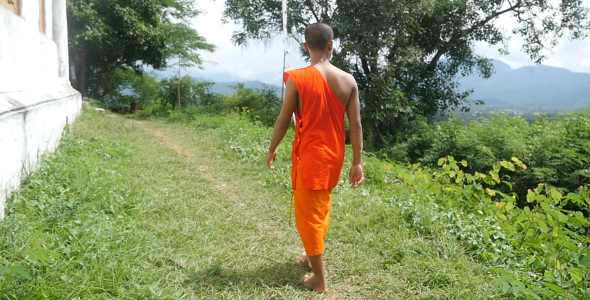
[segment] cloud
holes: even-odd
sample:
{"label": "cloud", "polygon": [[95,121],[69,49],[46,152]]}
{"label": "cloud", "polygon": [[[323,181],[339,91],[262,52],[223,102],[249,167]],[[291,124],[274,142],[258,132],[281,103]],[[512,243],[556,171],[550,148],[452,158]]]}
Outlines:
{"label": "cloud", "polygon": [[[217,45],[217,50],[213,53],[202,53],[205,62],[203,71],[190,70],[203,75],[228,73],[243,80],[258,80],[268,83],[280,85],[282,80],[283,56],[284,51],[281,37],[266,42],[250,41],[248,47],[237,46],[230,43],[235,24],[231,21],[222,25],[223,1],[204,0],[199,2],[199,8],[205,12],[198,16],[192,25],[208,42]],[[300,68],[308,65],[300,56],[297,50],[297,46],[293,42],[288,45],[288,68]]]}
{"label": "cloud", "polygon": [[[203,12],[193,23],[194,28],[211,43],[217,45],[217,50],[213,53],[202,53],[206,62],[203,71],[195,71],[204,75],[228,73],[243,80],[259,80],[264,82],[278,85],[281,83],[283,62],[283,46],[280,38],[265,42],[251,41],[249,46],[245,48],[231,44],[231,38],[235,24],[231,21],[223,25],[221,21],[225,1],[215,0],[201,0],[198,5]],[[590,41],[571,41],[564,38],[555,49],[547,53],[549,57],[544,64],[566,68],[576,72],[590,73]],[[535,65],[528,56],[521,51],[523,39],[517,36],[513,36],[508,44],[509,55],[501,55],[498,51],[499,46],[491,46],[481,43],[474,44],[476,52],[485,57],[501,60],[514,68]],[[288,48],[289,53],[287,65],[289,69],[300,68],[308,65],[299,54],[298,47],[292,40]],[[510,32],[516,24],[514,20],[506,17],[498,20],[498,24],[502,27],[505,32]],[[585,0],[585,5],[589,5],[590,0]]]}

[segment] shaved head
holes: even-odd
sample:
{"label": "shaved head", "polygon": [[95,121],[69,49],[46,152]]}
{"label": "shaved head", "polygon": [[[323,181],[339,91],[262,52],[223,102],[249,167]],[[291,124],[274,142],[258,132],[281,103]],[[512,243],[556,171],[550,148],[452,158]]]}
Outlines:
{"label": "shaved head", "polygon": [[323,50],[327,47],[328,43],[329,43],[333,40],[334,36],[332,28],[328,25],[324,23],[315,23],[308,26],[305,31],[305,41],[309,49],[314,51]]}

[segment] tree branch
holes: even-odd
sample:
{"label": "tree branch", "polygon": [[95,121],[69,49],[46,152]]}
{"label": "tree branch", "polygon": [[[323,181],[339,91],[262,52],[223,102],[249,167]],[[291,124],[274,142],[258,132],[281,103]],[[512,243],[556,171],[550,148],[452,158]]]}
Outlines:
{"label": "tree branch", "polygon": [[[459,33],[460,29],[455,29],[451,37],[437,52],[429,64],[427,68],[430,72],[435,69],[440,59],[459,38],[460,37]],[[495,12],[490,15],[483,20],[480,21],[473,25],[472,27],[465,31],[466,35],[470,34],[477,29],[485,25],[492,20],[502,15],[511,11],[514,11],[522,6],[522,0],[518,0],[514,5],[512,5],[504,10]],[[510,1],[507,2],[510,3]]]}
{"label": "tree branch", "polygon": [[306,0],[305,3],[307,7],[308,7],[310,11],[313,15],[316,20],[316,22],[321,22],[320,18],[318,17],[317,13],[316,13],[312,3],[310,0]]}

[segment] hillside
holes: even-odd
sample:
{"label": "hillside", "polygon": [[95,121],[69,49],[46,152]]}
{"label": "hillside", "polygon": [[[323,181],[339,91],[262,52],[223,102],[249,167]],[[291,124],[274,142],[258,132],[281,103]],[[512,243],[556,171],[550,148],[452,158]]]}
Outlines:
{"label": "hillside", "polygon": [[[484,100],[486,108],[510,108],[529,111],[557,111],[575,109],[590,106],[590,74],[584,73],[577,73],[561,68],[542,65],[513,69],[507,64],[497,60],[493,60],[495,73],[487,80],[474,75],[458,79],[462,90],[474,90],[470,100]],[[268,84],[258,80],[244,81],[229,73],[209,73],[198,72],[190,75],[202,81],[216,82],[211,91],[215,93],[226,94],[232,93],[232,86],[242,82],[246,88],[262,89],[265,84],[276,91],[277,95],[281,95],[281,87],[276,84]],[[162,78],[173,73],[159,72],[155,76]]]}
{"label": "hillside", "polygon": [[459,80],[462,89],[467,90],[471,89],[475,92],[469,97],[473,100],[483,100],[487,106],[495,107],[528,109],[544,111],[574,109],[590,105],[590,74],[573,72],[566,69],[542,65],[513,69],[507,64],[500,61],[494,60],[495,73],[488,80],[473,76],[466,77]]}
{"label": "hillside", "polygon": [[245,88],[258,89],[264,89],[265,87],[273,89],[276,92],[277,96],[281,96],[281,88],[278,86],[270,84],[266,84],[260,81],[231,81],[229,82],[217,82],[212,86],[211,91],[213,93],[217,93],[226,95],[228,94],[232,94],[234,91],[233,85],[234,86],[240,83],[243,84]]}
{"label": "hillside", "polygon": [[455,299],[476,300],[502,292],[489,283],[488,266],[475,258],[454,235],[446,234],[445,227],[435,222],[416,223],[417,218],[432,220],[432,205],[426,197],[432,192],[416,192],[406,184],[396,184],[387,189],[401,199],[412,199],[402,207],[391,202],[392,196],[383,194],[383,188],[370,181],[354,191],[343,184],[333,191],[334,205],[326,252],[326,266],[331,290],[327,296],[316,295],[304,286],[300,279],[308,270],[296,263],[303,249],[295,227],[289,225],[290,187],[288,146],[280,147],[275,172],[269,171],[261,159],[272,132],[270,128],[256,127],[240,119],[200,116],[189,126],[158,120],[137,121],[129,118],[87,110],[70,135],[66,136],[55,156],[47,160],[12,199],[6,218],[0,225],[2,263],[0,267],[0,294],[6,299],[231,299]]}

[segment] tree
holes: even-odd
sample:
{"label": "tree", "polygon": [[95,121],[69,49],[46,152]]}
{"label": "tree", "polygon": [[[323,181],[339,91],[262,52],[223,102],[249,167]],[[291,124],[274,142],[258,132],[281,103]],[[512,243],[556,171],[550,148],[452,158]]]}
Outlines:
{"label": "tree", "polygon": [[[548,1],[542,0],[460,0],[290,0],[288,30],[291,36],[301,42],[304,29],[309,23],[324,22],[333,26],[338,44],[331,63],[354,74],[361,90],[363,108],[362,112],[368,144],[378,148],[383,148],[401,137],[401,133],[410,129],[419,115],[431,121],[438,114],[458,109],[468,110],[470,92],[458,91],[457,77],[476,73],[485,78],[491,76],[493,69],[491,61],[474,52],[474,43],[483,42],[499,47],[500,53],[505,53],[510,34],[504,33],[497,20],[502,16],[513,18],[518,25],[512,33],[523,37],[525,41],[522,50],[538,63],[546,59],[546,50],[556,45],[559,38],[568,33],[573,40],[586,37],[588,28],[588,8],[584,7],[581,0]],[[270,0],[227,0],[224,18],[234,20],[242,27],[234,33],[233,43],[247,45],[249,39],[270,39],[281,31],[281,2]]]}
{"label": "tree", "polygon": [[75,68],[76,81],[74,86],[83,94],[102,95],[103,90],[101,85],[119,69],[130,68],[140,74],[146,65],[160,70],[166,67],[168,59],[181,58],[189,65],[201,65],[201,58],[197,50],[213,51],[214,47],[189,26],[189,21],[200,13],[195,8],[192,0],[70,0],[68,4],[68,25],[71,60]]}
{"label": "tree", "polygon": [[175,76],[161,81],[159,94],[161,99],[176,108],[180,105],[184,106],[199,105],[209,100],[211,96],[209,89],[213,84],[212,82],[200,82],[187,75],[180,78]]}
{"label": "tree", "polygon": [[160,86],[159,82],[153,77],[144,73],[137,73],[130,68],[121,68],[114,71],[112,75],[107,80],[102,83],[101,88],[103,92],[103,101],[108,107],[127,110],[132,113],[136,113],[139,107],[149,103],[154,103],[158,99]]}
{"label": "tree", "polygon": [[279,114],[281,102],[276,90],[264,84],[263,85],[262,89],[256,88],[246,88],[243,82],[230,86],[233,89],[234,93],[226,99],[228,103],[232,108],[246,114],[251,121],[257,121],[266,126],[273,126]]}

